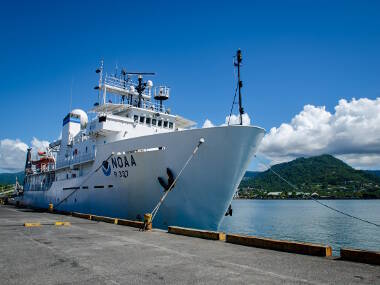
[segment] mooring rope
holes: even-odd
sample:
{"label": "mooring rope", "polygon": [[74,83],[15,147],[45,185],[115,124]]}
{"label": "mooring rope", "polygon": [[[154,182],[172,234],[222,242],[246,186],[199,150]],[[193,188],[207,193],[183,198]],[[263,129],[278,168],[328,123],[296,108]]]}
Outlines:
{"label": "mooring rope", "polygon": [[[334,211],[351,218],[367,223],[373,225],[377,227],[380,227],[380,225],[362,218],[352,215],[330,206],[318,200],[311,196],[309,197],[315,202],[329,209]],[[260,159],[255,155],[255,158],[260,161],[263,165],[267,167],[267,169],[274,173],[275,175],[286,183],[294,189],[298,191],[300,191],[296,186],[284,178],[282,176],[272,169],[272,167],[267,164]]]}
{"label": "mooring rope", "polygon": [[152,217],[151,220],[152,223],[160,207],[166,198],[169,193],[173,188],[175,185],[175,184],[181,175],[184,170],[192,159],[198,150],[201,144],[205,142],[204,138],[201,138],[190,156],[185,163],[181,169],[179,173],[173,182],[170,186],[165,192],[156,206],[152,211],[151,213]]}

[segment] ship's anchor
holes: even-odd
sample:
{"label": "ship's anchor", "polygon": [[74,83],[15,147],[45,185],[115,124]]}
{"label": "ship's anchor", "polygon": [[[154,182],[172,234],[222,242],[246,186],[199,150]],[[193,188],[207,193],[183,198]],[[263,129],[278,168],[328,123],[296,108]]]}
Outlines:
{"label": "ship's anchor", "polygon": [[227,210],[225,214],[225,216],[232,216],[233,210],[231,204],[230,204],[228,209]]}
{"label": "ship's anchor", "polygon": [[[158,177],[158,180],[160,184],[164,189],[164,192],[166,192],[172,185],[175,179],[172,171],[168,168],[167,169],[168,183],[166,183],[165,179],[161,177]],[[174,188],[174,185],[173,186]]]}

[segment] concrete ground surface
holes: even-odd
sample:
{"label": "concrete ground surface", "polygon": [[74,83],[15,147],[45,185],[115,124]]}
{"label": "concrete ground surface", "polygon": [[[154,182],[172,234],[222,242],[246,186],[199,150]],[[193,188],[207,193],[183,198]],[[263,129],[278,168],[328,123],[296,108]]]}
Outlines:
{"label": "concrete ground surface", "polygon": [[[326,258],[306,256],[243,246],[182,236],[172,235],[160,230],[154,230],[150,232],[141,232],[134,228],[98,222],[56,214],[44,213],[8,206],[0,206],[0,284],[172,284],[380,284],[380,267]],[[48,224],[57,221],[70,221],[72,226],[59,227]],[[44,226],[28,228],[23,226],[23,222],[41,222]]]}

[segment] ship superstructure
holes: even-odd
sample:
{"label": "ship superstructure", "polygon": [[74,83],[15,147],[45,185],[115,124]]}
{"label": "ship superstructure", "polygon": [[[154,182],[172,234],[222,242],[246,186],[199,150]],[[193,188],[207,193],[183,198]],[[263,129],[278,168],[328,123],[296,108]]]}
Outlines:
{"label": "ship superstructure", "polygon": [[163,227],[170,225],[177,225],[213,229],[217,228],[229,205],[248,164],[263,136],[264,130],[258,127],[238,125],[232,125],[209,128],[194,128],[195,122],[173,114],[163,104],[170,96],[170,88],[164,85],[154,86],[151,80],[144,81],[144,77],[153,74],[122,71],[119,76],[104,74],[103,63],[97,71],[100,81],[95,88],[98,93],[98,100],[89,112],[90,117],[82,110],[76,108],[63,118],[61,139],[51,143],[45,152],[39,152],[37,160],[32,160],[29,148],[25,168],[26,175],[23,194],[19,199],[21,203],[33,207],[48,208],[51,203],[57,210],[72,211],[132,219],[141,219],[143,215],[153,209],[165,190],[165,181],[173,180],[201,138],[204,143],[185,170],[158,213],[154,226]]}

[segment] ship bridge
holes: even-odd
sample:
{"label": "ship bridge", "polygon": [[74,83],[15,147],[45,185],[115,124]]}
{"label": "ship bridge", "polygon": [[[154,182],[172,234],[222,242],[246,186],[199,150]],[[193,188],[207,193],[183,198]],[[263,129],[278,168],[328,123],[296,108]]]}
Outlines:
{"label": "ship bridge", "polygon": [[[148,107],[145,101],[141,108],[131,105],[127,103],[107,103],[100,105],[96,106],[89,111],[91,113],[97,113],[99,117],[106,116],[112,119],[112,115],[120,117],[134,118],[132,122],[137,123],[144,123],[148,124],[152,126],[160,126],[159,122],[160,120],[167,121],[174,123],[178,129],[184,129],[189,128],[197,124],[195,122],[178,115],[173,115],[166,112],[161,112],[154,108]],[[144,115],[147,119],[141,119]]]}

